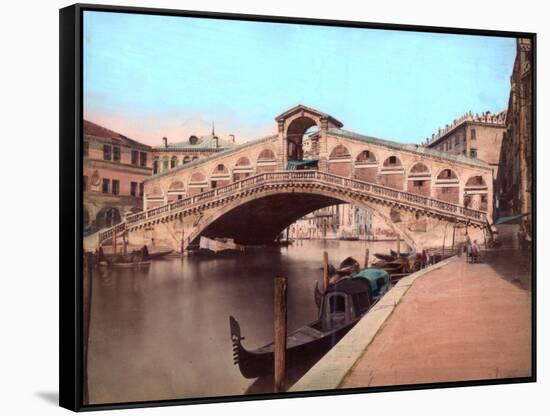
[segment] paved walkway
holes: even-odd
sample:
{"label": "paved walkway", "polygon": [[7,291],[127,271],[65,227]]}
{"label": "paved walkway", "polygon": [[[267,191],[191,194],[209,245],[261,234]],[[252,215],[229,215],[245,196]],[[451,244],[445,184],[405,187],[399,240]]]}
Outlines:
{"label": "paved walkway", "polygon": [[454,259],[446,266],[428,273],[416,280],[363,355],[340,383],[340,387],[363,387],[435,382],[488,379],[531,376],[531,301],[530,280],[526,261],[514,251],[486,252],[484,262],[480,264],[466,264],[463,257]]}

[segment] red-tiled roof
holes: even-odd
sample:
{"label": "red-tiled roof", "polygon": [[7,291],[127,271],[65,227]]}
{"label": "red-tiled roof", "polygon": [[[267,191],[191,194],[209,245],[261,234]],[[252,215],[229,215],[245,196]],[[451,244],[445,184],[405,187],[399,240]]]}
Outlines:
{"label": "red-tiled roof", "polygon": [[87,120],[84,120],[83,124],[83,128],[84,134],[107,139],[113,139],[123,141],[125,144],[150,149],[151,147],[147,145],[134,140],[127,137],[119,133],[115,132],[97,124]]}

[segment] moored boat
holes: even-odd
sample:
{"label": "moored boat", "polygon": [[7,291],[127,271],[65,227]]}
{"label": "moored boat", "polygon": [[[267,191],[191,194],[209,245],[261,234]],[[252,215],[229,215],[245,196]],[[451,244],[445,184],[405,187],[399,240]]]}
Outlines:
{"label": "moored boat", "polygon": [[[390,284],[389,277],[384,271],[358,273],[357,277],[343,279],[329,286],[321,296],[319,319],[288,334],[287,339],[286,361],[289,366],[298,364],[313,354],[323,353],[331,349],[369,310],[379,296],[375,297],[374,293],[385,293],[386,288],[381,285],[383,279],[388,288]],[[230,331],[233,348],[234,364],[238,365],[242,375],[246,378],[254,378],[271,374],[273,370],[274,356],[274,346],[273,342],[254,350],[248,350],[242,344],[241,328],[236,319],[230,315]],[[370,282],[374,279],[374,285]]]}

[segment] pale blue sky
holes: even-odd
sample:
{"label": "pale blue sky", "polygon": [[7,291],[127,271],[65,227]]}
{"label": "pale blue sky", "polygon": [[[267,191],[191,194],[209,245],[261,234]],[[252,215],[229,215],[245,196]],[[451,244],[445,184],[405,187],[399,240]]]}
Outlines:
{"label": "pale blue sky", "polygon": [[444,125],[466,112],[501,111],[506,107],[509,93],[509,80],[515,55],[515,39],[283,24],[262,23],[100,12],[84,12],[84,93],[85,117],[143,141],[155,144],[166,131],[174,141],[192,131],[206,135],[213,120],[221,134],[235,133],[239,138],[255,138],[275,130],[274,116],[299,103],[330,113],[344,123],[344,128],[365,134],[407,142],[419,142]]}

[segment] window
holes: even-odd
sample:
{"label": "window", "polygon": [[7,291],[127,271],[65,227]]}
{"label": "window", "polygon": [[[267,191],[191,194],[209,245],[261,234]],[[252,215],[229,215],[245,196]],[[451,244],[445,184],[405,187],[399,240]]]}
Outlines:
{"label": "window", "polygon": [[119,195],[120,189],[120,184],[119,180],[113,180],[112,183],[112,194],[115,195]]}
{"label": "window", "polygon": [[477,158],[477,149],[472,148],[471,150],[470,148],[470,157],[473,158]]}
{"label": "window", "polygon": [[158,158],[156,158],[154,159],[153,168],[153,174],[157,174],[159,171],[159,162]]}
{"label": "window", "polygon": [[417,180],[413,181],[413,183],[414,188],[415,187],[419,187],[417,188],[423,187],[424,183],[424,181],[422,180]]}
{"label": "window", "polygon": [[119,162],[121,158],[121,150],[119,146],[113,146],[113,160],[117,162]]}
{"label": "window", "polygon": [[455,138],[455,146],[458,146],[460,142],[460,137],[458,134]]}
{"label": "window", "polygon": [[476,140],[476,131],[475,129],[471,129],[471,139],[472,141]]}
{"label": "window", "polygon": [[138,164],[139,152],[136,150],[132,150],[131,153],[131,163],[132,165],[136,165]]}
{"label": "window", "polygon": [[132,196],[136,197],[137,195],[138,186],[137,182],[131,182],[131,191],[130,189],[131,196]]}
{"label": "window", "polygon": [[145,184],[141,183],[139,185],[139,197],[143,197],[144,193],[144,185]]}
{"label": "window", "polygon": [[147,153],[145,152],[140,152],[140,166],[142,167],[146,167],[147,163]]}
{"label": "window", "polygon": [[102,181],[102,192],[105,193],[109,193],[110,184],[110,180],[105,178]]}
{"label": "window", "polygon": [[88,157],[89,155],[89,143],[88,141],[84,141],[83,144],[83,155],[84,157]]}
{"label": "window", "polygon": [[170,168],[175,168],[177,165],[177,157],[175,156],[173,156],[170,161]]}
{"label": "window", "polygon": [[104,145],[103,146],[103,159],[105,160],[109,160],[109,162],[112,158],[112,153],[111,155],[112,150],[111,146],[106,144]]}
{"label": "window", "polygon": [[82,188],[83,186],[83,191],[87,191],[88,183],[88,177],[86,176],[83,177],[83,181]]}
{"label": "window", "polygon": [[169,169],[169,165],[170,161],[169,161],[168,157],[165,157],[163,160],[163,171],[165,171]]}
{"label": "window", "polygon": [[396,164],[396,157],[394,156],[390,156],[389,161],[389,163],[393,165],[394,164]]}
{"label": "window", "polygon": [[217,167],[217,171],[219,172],[223,172],[224,170],[224,165],[222,164],[218,164]]}

